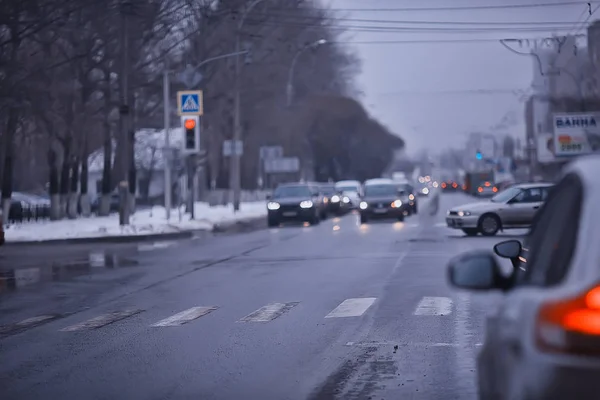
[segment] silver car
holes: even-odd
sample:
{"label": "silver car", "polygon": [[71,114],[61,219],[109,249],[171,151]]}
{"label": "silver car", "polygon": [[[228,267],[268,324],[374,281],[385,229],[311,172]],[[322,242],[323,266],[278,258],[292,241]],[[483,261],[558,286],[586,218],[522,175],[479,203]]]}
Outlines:
{"label": "silver car", "polygon": [[488,201],[472,203],[453,208],[448,211],[446,221],[448,227],[461,230],[469,236],[474,236],[480,233],[485,236],[495,236],[499,230],[525,228],[530,227],[537,212],[546,199],[553,184],[549,183],[527,183],[513,186],[499,193]]}
{"label": "silver car", "polygon": [[[488,307],[483,343],[477,359],[479,398],[496,400],[563,399],[591,400],[600,398],[600,263],[600,247],[597,242],[600,235],[600,173],[600,156],[581,157],[568,167],[538,214],[524,243],[514,240],[498,243],[492,251],[479,250],[460,255],[449,263],[448,278],[455,287],[480,292],[497,291],[493,307]],[[510,259],[511,273],[507,274],[508,261],[497,258]]]}

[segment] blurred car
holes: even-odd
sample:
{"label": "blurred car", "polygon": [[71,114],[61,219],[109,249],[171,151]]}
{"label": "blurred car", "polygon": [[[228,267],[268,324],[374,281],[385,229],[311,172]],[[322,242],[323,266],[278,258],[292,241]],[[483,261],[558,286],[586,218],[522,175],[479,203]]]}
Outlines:
{"label": "blurred car", "polygon": [[[335,184],[331,184],[320,184],[320,190],[323,196],[323,199],[326,204],[326,213],[339,215],[349,210],[350,207],[349,202],[349,197],[342,195],[342,192],[335,188]],[[345,202],[342,200],[346,200]]]}
{"label": "blurred car", "polygon": [[283,222],[295,221],[304,222],[308,222],[312,224],[319,224],[321,219],[326,213],[326,205],[324,201],[318,185],[309,183],[289,183],[280,185],[275,189],[272,195],[268,197],[267,209],[268,211],[268,227],[274,227],[279,225]]}
{"label": "blurred car", "polygon": [[[600,315],[600,271],[599,267],[600,207],[600,156],[592,156],[578,159],[565,168],[559,181],[540,210],[523,244],[516,240],[510,240],[495,244],[494,253],[480,250],[460,255],[448,264],[448,279],[453,286],[482,293],[497,290],[497,303],[487,312],[483,344],[477,358],[479,396],[484,399],[597,399],[600,392]],[[496,257],[510,260],[511,267],[509,273]]]}
{"label": "blurred car", "polygon": [[477,188],[478,196],[482,197],[486,197],[493,196],[497,193],[499,192],[499,188],[491,182],[489,181],[485,181]]}
{"label": "blurred car", "polygon": [[446,180],[441,183],[441,188],[443,192],[452,192],[461,190],[461,185],[459,185],[457,181],[451,180]]}
{"label": "blurred car", "polygon": [[335,184],[336,189],[342,193],[341,201],[346,202],[346,199],[350,208],[358,208],[360,203],[363,192],[362,186],[360,182],[355,180],[345,180],[339,181]]}
{"label": "blurred car", "polygon": [[488,201],[471,203],[450,209],[447,213],[446,222],[448,227],[461,230],[469,236],[474,236],[480,233],[486,236],[495,236],[498,231],[508,229],[529,228],[536,214],[546,199],[553,184],[549,183],[530,183],[515,185],[499,193]]}
{"label": "blurred car", "polygon": [[407,181],[406,182],[398,183],[397,186],[400,191],[404,193],[401,199],[406,206],[406,209],[410,215],[418,213],[417,196],[417,192],[413,185]]}
{"label": "blurred car", "polygon": [[403,222],[406,211],[406,206],[400,198],[402,195],[395,182],[389,179],[374,179],[365,181],[364,188],[364,195],[359,206],[360,210],[360,221],[362,224],[367,223],[370,219],[383,218],[393,218]]}

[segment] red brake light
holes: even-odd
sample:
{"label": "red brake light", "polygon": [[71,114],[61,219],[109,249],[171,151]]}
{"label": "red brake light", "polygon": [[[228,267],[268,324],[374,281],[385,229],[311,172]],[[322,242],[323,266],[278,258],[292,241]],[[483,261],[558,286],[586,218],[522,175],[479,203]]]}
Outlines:
{"label": "red brake light", "polygon": [[483,188],[482,187],[478,187],[478,192],[483,192]]}
{"label": "red brake light", "polygon": [[446,188],[447,184],[445,182],[443,183],[442,184],[442,188]]}
{"label": "red brake light", "polygon": [[457,183],[454,183],[452,184],[453,188],[457,188],[458,184],[457,186]]}
{"label": "red brake light", "polygon": [[497,187],[493,187],[492,191],[493,189],[493,192],[498,192],[498,188]]}
{"label": "red brake light", "polygon": [[487,187],[490,187],[491,185],[491,183],[490,182],[486,182],[483,184]]}
{"label": "red brake light", "polygon": [[600,286],[596,286],[579,296],[563,300],[545,303],[540,308],[536,324],[536,340],[539,347],[543,349],[563,352],[588,354],[595,353],[600,354]]}

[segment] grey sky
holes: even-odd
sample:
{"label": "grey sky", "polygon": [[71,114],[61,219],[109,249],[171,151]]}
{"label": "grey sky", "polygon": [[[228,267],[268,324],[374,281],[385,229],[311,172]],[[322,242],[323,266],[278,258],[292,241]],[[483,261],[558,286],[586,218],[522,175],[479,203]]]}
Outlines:
{"label": "grey sky", "polygon": [[[363,103],[375,117],[407,141],[409,153],[430,145],[436,150],[451,146],[461,146],[466,134],[475,130],[484,132],[504,119],[513,120],[514,124],[510,128],[496,131],[524,137],[523,95],[511,91],[518,89],[528,90],[531,84],[533,65],[531,57],[513,54],[494,39],[509,38],[536,38],[569,33],[584,33],[585,20],[592,21],[600,12],[588,19],[587,7],[580,1],[534,0],[323,0],[332,7],[340,10],[340,17],[354,20],[340,20],[339,25],[350,25],[348,35],[352,42],[390,41],[491,40],[487,42],[453,43],[382,44],[367,43],[353,45],[363,62],[363,72],[358,81],[364,94]],[[383,11],[349,11],[354,8],[367,9],[458,7],[552,3],[574,3],[558,7],[512,8],[487,10]],[[476,25],[439,24],[441,22],[497,23]],[[393,27],[392,31],[368,32],[374,27]],[[404,23],[400,21],[436,21],[436,24]],[[456,29],[481,29],[485,30],[457,33]],[[473,93],[472,90],[494,91],[486,94]],[[501,21],[512,25],[497,25]],[[397,27],[410,29],[401,31]],[[592,4],[593,9],[600,4]]]}

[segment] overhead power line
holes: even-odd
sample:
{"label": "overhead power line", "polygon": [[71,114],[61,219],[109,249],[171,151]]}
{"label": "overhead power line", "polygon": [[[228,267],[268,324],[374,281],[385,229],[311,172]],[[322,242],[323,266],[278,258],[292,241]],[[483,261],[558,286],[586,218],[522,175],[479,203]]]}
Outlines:
{"label": "overhead power line", "polygon": [[353,12],[405,12],[444,11],[463,11],[486,10],[499,10],[522,9],[548,8],[557,7],[567,7],[580,6],[590,4],[598,4],[600,1],[576,1],[574,2],[540,3],[528,4],[514,4],[492,5],[470,6],[458,6],[454,7],[450,6],[444,7],[419,7],[379,8],[341,8],[335,9],[336,11]]}

